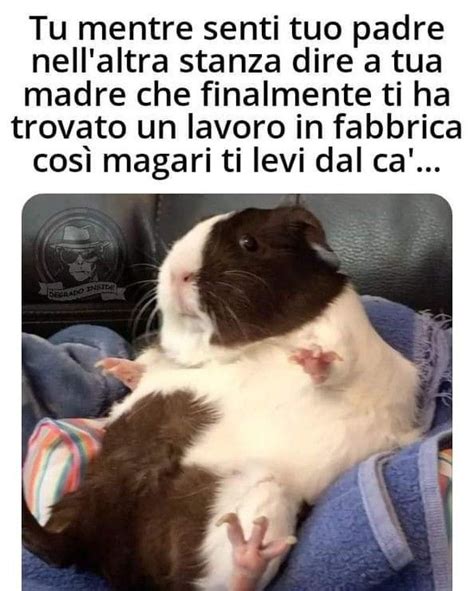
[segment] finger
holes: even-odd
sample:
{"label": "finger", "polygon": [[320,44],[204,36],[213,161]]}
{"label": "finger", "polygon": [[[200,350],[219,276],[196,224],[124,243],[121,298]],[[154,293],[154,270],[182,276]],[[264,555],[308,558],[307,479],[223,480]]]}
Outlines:
{"label": "finger", "polygon": [[99,361],[95,364],[95,367],[100,368],[106,371],[110,370],[111,369],[116,366],[124,360],[120,358],[109,357],[103,359]]}
{"label": "finger", "polygon": [[311,357],[315,358],[319,357],[322,353],[323,351],[321,346],[317,345],[313,345],[311,348],[310,353],[311,351]]}
{"label": "finger", "polygon": [[313,356],[313,351],[309,349],[298,349],[291,355],[290,356],[290,360],[299,363],[303,363],[307,360],[312,358]]}
{"label": "finger", "polygon": [[321,359],[326,363],[331,363],[337,360],[342,362],[342,359],[338,353],[331,351],[322,354]]}
{"label": "finger", "polygon": [[250,546],[256,548],[260,548],[262,544],[269,525],[267,517],[260,517],[255,519],[253,523],[254,524],[251,532],[250,537],[248,542]]}
{"label": "finger", "polygon": [[283,554],[293,545],[297,544],[297,538],[294,536],[289,536],[283,539],[277,540],[271,542],[262,549],[260,553],[263,558],[270,560],[279,556]]}
{"label": "finger", "polygon": [[220,526],[225,523],[228,525],[227,530],[227,534],[232,546],[240,546],[245,543],[245,539],[243,531],[238,516],[234,513],[228,513],[223,516],[216,522],[216,526]]}
{"label": "finger", "polygon": [[322,364],[320,359],[311,359],[313,360],[308,360],[305,364],[304,368],[306,372],[311,374],[312,375],[317,376],[321,374],[322,372]]}

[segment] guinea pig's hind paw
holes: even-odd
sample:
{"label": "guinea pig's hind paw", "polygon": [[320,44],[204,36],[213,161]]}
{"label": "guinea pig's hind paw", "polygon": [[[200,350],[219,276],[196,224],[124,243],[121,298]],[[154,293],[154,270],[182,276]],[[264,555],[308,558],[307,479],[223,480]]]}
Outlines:
{"label": "guinea pig's hind paw", "polygon": [[290,360],[302,366],[304,371],[310,375],[316,383],[320,384],[325,382],[329,375],[329,371],[332,364],[336,361],[342,361],[342,359],[335,351],[323,351],[321,347],[316,346],[310,349],[298,349],[290,356]]}
{"label": "guinea pig's hind paw", "polygon": [[291,546],[297,543],[297,539],[293,536],[289,536],[266,543],[263,542],[268,529],[269,523],[267,518],[262,516],[254,520],[252,529],[248,539],[246,541],[239,518],[236,513],[228,513],[219,519],[215,525],[219,526],[226,523],[228,528],[227,533],[233,549],[233,589],[240,589],[239,580],[247,581],[251,579],[258,581],[265,571],[270,561],[286,553]]}

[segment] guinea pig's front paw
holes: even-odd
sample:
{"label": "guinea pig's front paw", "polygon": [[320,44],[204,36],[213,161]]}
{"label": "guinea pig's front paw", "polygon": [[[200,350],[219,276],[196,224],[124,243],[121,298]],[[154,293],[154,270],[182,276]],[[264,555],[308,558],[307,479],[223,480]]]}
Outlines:
{"label": "guinea pig's front paw", "polygon": [[135,361],[121,358],[108,357],[103,359],[96,364],[97,367],[103,370],[101,372],[112,375],[119,380],[125,385],[132,390],[136,388],[143,374],[145,367],[141,364]]}
{"label": "guinea pig's front paw", "polygon": [[328,378],[330,374],[330,370],[333,363],[342,361],[340,355],[333,351],[323,351],[321,347],[315,345],[310,349],[302,348],[297,350],[290,356],[290,360],[302,366],[304,371],[310,375],[315,383],[320,384],[324,383]]}
{"label": "guinea pig's front paw", "polygon": [[260,517],[254,520],[253,527],[248,540],[245,539],[242,526],[236,513],[227,513],[215,524],[219,526],[226,523],[228,527],[227,532],[233,551],[233,567],[231,591],[249,591],[257,588],[259,581],[263,575],[270,561],[286,553],[291,545],[295,544],[297,540],[293,535],[267,543],[263,542],[269,524],[267,517]]}

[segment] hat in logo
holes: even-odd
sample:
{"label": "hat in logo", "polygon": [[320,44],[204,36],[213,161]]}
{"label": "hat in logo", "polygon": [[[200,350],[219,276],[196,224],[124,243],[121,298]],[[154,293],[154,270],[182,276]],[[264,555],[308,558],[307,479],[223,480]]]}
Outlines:
{"label": "hat in logo", "polygon": [[66,225],[63,231],[63,236],[61,241],[52,243],[51,246],[58,248],[79,249],[77,250],[91,248],[108,246],[111,242],[104,240],[98,240],[96,236],[94,227],[89,225],[84,226]]}

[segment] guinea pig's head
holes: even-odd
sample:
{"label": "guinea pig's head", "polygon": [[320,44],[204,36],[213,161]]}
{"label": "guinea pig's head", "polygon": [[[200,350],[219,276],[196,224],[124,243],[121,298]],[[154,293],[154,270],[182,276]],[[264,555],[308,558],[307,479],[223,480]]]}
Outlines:
{"label": "guinea pig's head", "polygon": [[282,335],[299,327],[321,314],[331,301],[340,294],[346,282],[345,276],[338,272],[338,259],[327,243],[324,231],[318,219],[304,207],[294,206],[266,210],[253,208],[234,213],[216,216],[200,223],[173,245],[159,272],[158,299],[162,315],[165,341],[167,330],[182,331],[182,335],[204,335],[210,344],[231,347],[248,344],[265,338]]}

